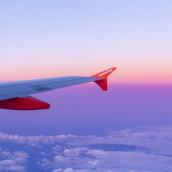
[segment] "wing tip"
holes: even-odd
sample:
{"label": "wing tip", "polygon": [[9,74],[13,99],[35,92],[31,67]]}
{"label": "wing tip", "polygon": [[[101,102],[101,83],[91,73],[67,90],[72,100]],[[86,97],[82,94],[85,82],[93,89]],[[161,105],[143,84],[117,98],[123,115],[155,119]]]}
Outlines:
{"label": "wing tip", "polygon": [[117,69],[117,67],[114,67],[110,68],[106,70],[96,74],[90,77],[96,77],[104,79],[108,77],[111,73]]}
{"label": "wing tip", "polygon": [[94,81],[95,83],[99,85],[99,86],[103,91],[107,91],[108,87],[107,82],[107,78],[113,71],[117,69],[117,67],[114,67],[110,68],[106,70],[92,76],[91,77],[99,78],[102,80],[98,80]]}

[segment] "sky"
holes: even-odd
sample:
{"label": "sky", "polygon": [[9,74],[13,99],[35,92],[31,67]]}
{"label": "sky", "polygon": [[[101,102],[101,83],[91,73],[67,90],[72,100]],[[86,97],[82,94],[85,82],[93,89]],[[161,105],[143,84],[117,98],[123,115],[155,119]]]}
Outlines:
{"label": "sky", "polygon": [[14,1],[10,0],[0,0],[0,36],[1,40],[0,45],[1,69],[0,80],[5,81],[52,77],[56,76],[77,75],[91,76],[95,73],[99,72],[111,67],[119,67],[112,80],[119,83],[148,83],[171,84],[172,72],[171,68],[172,60],[171,56],[172,36],[171,32],[172,28],[172,23],[171,19],[172,13],[171,8],[172,2],[169,0],[164,1],[160,0],[151,0],[153,1],[143,0],[139,1],[135,0],[128,1],[110,0],[105,1],[101,0],[84,0],[86,1],[75,0],[57,1],[53,0],[49,2],[45,0],[31,0],[26,2],[21,0]]}
{"label": "sky", "polygon": [[171,149],[172,141],[172,105],[172,49],[172,19],[172,1],[152,0],[129,0],[83,0],[53,0],[49,1],[41,0],[22,1],[0,0],[0,82],[63,76],[90,76],[112,67],[117,67],[108,80],[108,91],[103,91],[94,83],[90,83],[68,87],[44,93],[40,93],[32,96],[50,104],[51,108],[47,110],[25,111],[0,110],[0,171],[7,172],[86,172],[157,172],[172,171],[172,153]]}

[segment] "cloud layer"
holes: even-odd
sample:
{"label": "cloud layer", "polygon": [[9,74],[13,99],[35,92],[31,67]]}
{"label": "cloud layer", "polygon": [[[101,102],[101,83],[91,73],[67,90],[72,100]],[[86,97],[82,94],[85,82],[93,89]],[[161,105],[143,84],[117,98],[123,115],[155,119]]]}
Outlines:
{"label": "cloud layer", "polygon": [[[134,131],[127,129],[129,130],[114,131],[104,136],[100,137],[92,135],[86,136],[68,135],[46,136],[41,135],[39,136],[23,136],[0,133],[0,139],[1,143],[4,143],[0,151],[0,171],[28,171],[29,165],[31,165],[31,158],[33,164],[38,171],[65,172],[75,171],[78,172],[89,172],[93,171],[104,172],[113,172],[117,171],[122,172],[136,172],[155,171],[160,172],[164,170],[167,171],[172,171],[172,151],[171,147],[172,141],[172,127],[160,127],[158,128],[141,128]],[[18,145],[17,150],[10,149],[10,145],[7,152],[6,149],[6,143],[13,145]]]}
{"label": "cloud layer", "polygon": [[0,150],[0,160],[1,158],[0,165],[0,171],[13,171],[22,172],[26,171],[26,167],[25,167],[27,160],[29,157],[30,156],[26,153],[21,151],[14,152],[4,151],[1,149]]}

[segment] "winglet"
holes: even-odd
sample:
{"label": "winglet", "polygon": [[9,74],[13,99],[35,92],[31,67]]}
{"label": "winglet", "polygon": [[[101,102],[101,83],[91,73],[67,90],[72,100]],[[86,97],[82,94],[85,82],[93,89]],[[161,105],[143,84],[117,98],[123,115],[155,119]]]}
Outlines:
{"label": "winglet", "polygon": [[91,77],[99,78],[102,80],[93,81],[97,84],[98,84],[103,91],[107,91],[107,79],[108,75],[110,75],[115,69],[116,71],[116,67],[112,67],[112,68],[106,70],[92,76]]}
{"label": "winglet", "polygon": [[106,70],[92,76],[90,77],[96,77],[104,79],[108,77],[107,76],[111,74],[116,68],[117,67],[113,67],[111,68]]}

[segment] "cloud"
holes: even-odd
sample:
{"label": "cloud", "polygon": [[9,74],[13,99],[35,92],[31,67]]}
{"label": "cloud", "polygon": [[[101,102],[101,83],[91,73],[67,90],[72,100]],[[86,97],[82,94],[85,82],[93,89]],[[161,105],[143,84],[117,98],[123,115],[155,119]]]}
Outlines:
{"label": "cloud", "polygon": [[61,167],[60,169],[55,169],[51,172],[62,172],[62,171]]}
{"label": "cloud", "polygon": [[1,159],[4,159],[0,161],[0,171],[7,171],[20,172],[24,172],[26,171],[26,167],[23,165],[26,165],[27,160],[29,157],[27,153],[23,152],[12,152],[2,151],[2,148],[0,151],[0,155]]}
{"label": "cloud", "polygon": [[92,172],[90,171],[95,172],[95,170],[93,171],[94,170],[82,169],[76,169],[68,168],[64,169],[60,168],[59,169],[55,169],[51,172]]}
{"label": "cloud", "polygon": [[[49,136],[45,136],[41,135],[37,136],[25,136],[13,135],[5,134],[1,132],[0,133],[0,140],[3,141],[19,143],[23,144],[27,144],[31,146],[38,146],[40,144],[53,144],[59,142],[61,143],[66,141],[73,140],[79,138],[81,137],[79,136],[79,137],[75,135],[65,135]],[[82,137],[80,138],[84,137],[86,136],[80,136]],[[87,137],[89,137],[88,135]]]}
{"label": "cloud", "polygon": [[[167,127],[165,128],[142,128],[135,130],[130,130],[130,129],[118,131],[113,131],[104,136],[95,136],[91,135],[87,136],[67,135],[47,136],[39,135],[41,136],[27,136],[11,135],[0,133],[0,138],[1,142],[7,142],[27,146],[27,150],[35,149],[36,160],[38,167],[43,170],[57,172],[68,172],[66,171],[83,172],[110,172],[114,171],[123,172],[136,172],[155,171],[159,172],[163,170],[172,171],[172,151],[171,147],[172,141],[172,127]],[[0,171],[4,170],[11,171],[27,171],[26,164],[30,155],[29,152],[19,151],[4,151],[1,147],[0,152]]]}
{"label": "cloud", "polygon": [[26,171],[26,167],[21,166],[17,165],[13,165],[15,166],[11,166],[7,168],[4,168],[4,171],[11,171],[18,172],[22,172]]}
{"label": "cloud", "polygon": [[54,158],[54,161],[57,162],[64,162],[65,160],[65,158],[64,157],[60,155],[56,155]]}
{"label": "cloud", "polygon": [[63,155],[66,157],[73,158],[79,158],[85,156],[86,156],[88,149],[89,148],[84,147],[80,147],[78,148],[74,148],[66,149],[63,151]]}
{"label": "cloud", "polygon": [[65,172],[71,172],[75,171],[71,168],[68,168],[63,171]]}
{"label": "cloud", "polygon": [[15,165],[15,161],[13,160],[2,160],[1,162],[0,160],[0,165],[3,166],[10,166]]}
{"label": "cloud", "polygon": [[98,162],[98,160],[93,160],[95,161],[88,161],[88,164],[93,166],[97,166]]}
{"label": "cloud", "polygon": [[57,145],[52,148],[53,151],[52,152],[56,154],[61,151],[62,147],[61,149],[61,146]]}

